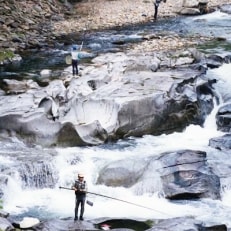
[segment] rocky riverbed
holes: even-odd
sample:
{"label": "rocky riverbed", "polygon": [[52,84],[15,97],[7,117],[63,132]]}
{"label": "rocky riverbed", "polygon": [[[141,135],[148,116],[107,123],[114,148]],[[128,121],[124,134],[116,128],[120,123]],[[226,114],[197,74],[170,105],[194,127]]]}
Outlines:
{"label": "rocky riverbed", "polygon": [[[230,62],[230,56],[222,57],[210,55],[205,56],[194,49],[177,50],[185,45],[197,44],[199,39],[205,41],[213,38],[203,38],[195,36],[188,38],[174,37],[174,44],[171,36],[167,35],[160,39],[153,36],[148,37],[143,43],[133,46],[128,53],[105,54],[97,57],[82,71],[83,77],[77,78],[65,73],[57,80],[49,82],[48,87],[42,87],[31,81],[24,81],[4,80],[4,89],[1,89],[1,122],[2,136],[20,135],[30,144],[41,143],[45,146],[60,144],[66,146],[97,144],[105,142],[108,137],[112,139],[147,134],[155,134],[182,129],[190,123],[201,124],[213,106],[213,93],[206,94],[202,91],[198,91],[200,84],[197,80],[203,75],[207,68],[218,67],[224,63]],[[81,32],[85,30],[94,30],[133,23],[140,23],[153,19],[152,2],[124,1],[84,1],[72,5],[66,1],[62,3],[50,0],[40,2],[39,6],[32,1],[27,1],[28,5],[21,1],[10,1],[2,6],[9,13],[12,9],[16,10],[24,6],[24,18],[28,22],[27,27],[20,30],[27,31],[27,35],[10,41],[12,33],[25,24],[15,25],[13,21],[6,26],[6,21],[2,20],[3,27],[9,32],[4,34],[8,39],[4,40],[5,48],[15,51],[22,49],[42,49],[48,46],[55,46],[56,39],[65,34]],[[220,183],[217,176],[226,176],[220,169],[215,176],[207,166],[206,153],[198,151],[185,150],[172,153],[165,153],[159,158],[163,171],[161,177],[163,181],[165,193],[169,199],[182,198],[192,199],[204,197],[214,199],[220,198]],[[191,217],[180,217],[166,220],[151,219],[151,221],[141,220],[132,220],[133,226],[142,225],[143,230],[196,230],[227,230],[227,226],[221,223],[205,222],[197,220]],[[73,218],[35,221],[33,230],[100,230],[103,223],[114,224],[115,219],[105,218],[74,223]],[[131,180],[130,173],[124,170],[122,182],[120,163],[118,168],[109,165],[98,179],[102,185],[112,184],[113,180],[120,186]],[[165,4],[161,4],[159,21],[163,17],[175,17],[182,2],[175,0],[174,5],[169,1]],[[0,230],[15,230],[20,224],[7,218],[10,214],[0,213]],[[176,49],[176,53],[161,53],[155,56],[151,52],[137,57],[136,53],[142,49],[146,51]],[[116,220],[126,225],[116,230],[134,230],[128,224],[132,221],[124,217]],[[220,140],[214,140],[213,145],[220,149],[227,148],[222,145],[224,138]],[[117,178],[106,173],[115,168]],[[1,178],[4,185],[8,184],[5,175]],[[211,8],[218,7],[212,0],[209,4]],[[188,160],[180,158],[185,152],[188,156]],[[39,22],[50,23],[48,28]],[[225,107],[225,117],[230,109]],[[37,16],[31,16],[30,12],[37,13]],[[32,38],[39,43],[29,42]],[[44,15],[44,5],[48,6]],[[76,139],[69,139],[70,134]],[[199,169],[205,171],[201,175]],[[135,173],[140,169],[132,169]],[[97,114],[98,120],[93,120]],[[10,46],[6,47],[9,39]],[[19,8],[10,8],[16,5]],[[224,114],[221,110],[220,117]],[[164,165],[171,162],[170,166]],[[82,15],[76,13],[81,11]],[[228,127],[229,123],[223,125]]]}
{"label": "rocky riverbed", "polygon": [[[31,0],[27,1],[8,1],[0,0],[0,12],[1,16],[0,21],[0,49],[1,55],[0,62],[5,57],[3,52],[10,51],[15,52],[27,49],[43,49],[47,47],[54,47],[58,45],[58,38],[64,34],[77,33],[82,33],[89,30],[96,30],[105,28],[120,27],[126,25],[149,22],[153,20],[154,9],[152,0],[135,1],[131,0],[116,0],[72,1],[45,0],[35,1]],[[197,8],[199,1],[187,1],[183,0],[171,1],[169,0],[165,3],[161,3],[159,10],[159,19],[166,17],[175,17],[179,14],[200,14]],[[209,12],[224,4],[229,3],[229,0],[223,0],[219,1],[212,0],[206,1]],[[148,47],[153,46],[154,49],[160,49],[160,47],[171,48],[169,40],[164,40],[161,45],[155,42]],[[196,43],[199,38],[195,38],[191,42],[179,39],[175,40],[179,47],[189,43]],[[195,10],[183,11],[181,9],[193,9]]]}

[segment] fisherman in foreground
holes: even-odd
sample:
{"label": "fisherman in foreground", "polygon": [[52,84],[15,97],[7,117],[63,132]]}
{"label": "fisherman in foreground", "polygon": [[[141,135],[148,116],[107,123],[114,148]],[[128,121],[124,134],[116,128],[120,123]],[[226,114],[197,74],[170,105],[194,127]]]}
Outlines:
{"label": "fisherman in foreground", "polygon": [[85,180],[84,182],[84,175],[79,173],[78,175],[78,179],[76,180],[75,181],[72,187],[72,188],[75,192],[76,197],[75,208],[75,215],[74,219],[75,221],[78,220],[78,214],[79,206],[81,206],[80,211],[80,216],[79,218],[80,220],[84,220],[83,216],[84,212],[85,203],[87,190],[87,184]]}

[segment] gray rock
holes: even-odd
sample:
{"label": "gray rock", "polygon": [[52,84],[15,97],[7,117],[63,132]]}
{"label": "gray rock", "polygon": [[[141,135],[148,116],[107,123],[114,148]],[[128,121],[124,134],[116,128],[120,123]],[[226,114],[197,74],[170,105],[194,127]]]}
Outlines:
{"label": "gray rock", "polygon": [[222,6],[221,5],[220,10],[225,13],[231,14],[231,4],[226,4]]}
{"label": "gray rock", "polygon": [[0,210],[0,217],[5,218],[7,218],[9,215],[9,213],[1,209]]}
{"label": "gray rock", "polygon": [[227,104],[223,106],[219,108],[219,109],[216,115],[216,121],[218,129],[219,130],[225,132],[230,132],[231,130],[231,104]]}
{"label": "gray rock", "polygon": [[210,139],[209,142],[209,146],[210,146],[219,150],[230,150],[231,148],[231,134],[226,134],[220,137],[215,137]]}
{"label": "gray rock", "polygon": [[15,229],[10,222],[6,219],[2,217],[0,217],[0,230],[5,231],[15,231]]}
{"label": "gray rock", "polygon": [[179,13],[182,15],[199,15],[200,14],[200,10],[195,8],[183,8]]}
{"label": "gray rock", "polygon": [[162,168],[160,170],[161,177],[163,186],[163,190],[166,198],[173,199],[190,199],[205,198],[207,197],[215,199],[220,199],[220,184],[219,177],[214,174],[208,167],[206,161],[206,153],[201,151],[183,150],[181,151],[165,153],[159,159],[162,164]]}
{"label": "gray rock", "polygon": [[[213,105],[212,94],[209,99],[197,96],[197,81],[200,71],[190,66],[194,59],[193,52],[185,51],[170,54],[166,56],[147,55],[128,53],[108,53],[93,59],[93,65],[89,66],[82,71],[83,78],[74,78],[63,74],[62,79],[50,81],[47,87],[42,88],[30,81],[22,82],[5,79],[4,91],[12,95],[7,97],[2,96],[0,107],[1,114],[0,119],[0,131],[12,131],[29,143],[33,142],[45,146],[59,145],[64,146],[69,145],[74,146],[91,144],[95,145],[103,143],[109,140],[115,140],[126,137],[133,136],[139,137],[145,134],[157,135],[177,131],[181,131],[188,125],[192,123],[202,125],[208,113],[212,110]],[[175,70],[169,69],[174,64]],[[158,68],[163,69],[158,72]],[[153,64],[155,68],[153,73]]]}
{"label": "gray rock", "polygon": [[148,231],[171,231],[193,231],[212,230],[227,231],[227,226],[224,224],[220,224],[212,223],[208,224],[198,220],[193,219],[195,218],[189,217],[179,217],[175,218],[163,220],[158,221],[152,228],[147,230]]}

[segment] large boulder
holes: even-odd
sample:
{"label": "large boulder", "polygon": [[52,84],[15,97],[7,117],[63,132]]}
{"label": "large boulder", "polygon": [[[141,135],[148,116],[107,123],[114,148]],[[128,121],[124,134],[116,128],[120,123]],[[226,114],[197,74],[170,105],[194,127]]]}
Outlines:
{"label": "large boulder", "polygon": [[103,54],[92,60],[93,64],[84,69],[82,78],[74,78],[64,74],[59,80],[51,80],[46,87],[41,87],[31,82],[22,83],[18,85],[15,81],[6,81],[8,87],[3,89],[7,94],[10,88],[11,95],[2,95],[0,103],[0,130],[6,134],[14,134],[30,144],[39,144],[43,146],[70,146],[97,145],[112,140],[117,140],[125,137],[134,136],[138,137],[148,134],[158,135],[164,133],[168,134],[177,131],[181,131],[190,124],[197,124],[202,125],[206,117],[211,111],[213,107],[213,94],[202,98],[197,89],[199,75],[205,72],[200,70],[200,61],[204,62],[207,60],[192,49],[187,51],[171,53],[167,56],[161,53],[158,57],[150,53],[144,56],[140,54],[129,53]]}
{"label": "large boulder", "polygon": [[208,5],[209,1],[207,0],[183,0],[182,3],[182,7],[179,13],[183,15],[195,15],[208,13],[210,11]]}
{"label": "large boulder", "polygon": [[165,153],[158,159],[162,163],[162,167],[160,171],[163,187],[164,194],[166,198],[173,199],[190,199],[207,198],[220,199],[220,184],[219,177],[214,174],[210,169],[206,162],[206,153],[202,151],[184,150],[180,151]]}
{"label": "large boulder", "polygon": [[218,137],[211,138],[209,141],[209,146],[210,146],[219,150],[230,150],[231,148],[231,134],[225,134],[225,135]]}

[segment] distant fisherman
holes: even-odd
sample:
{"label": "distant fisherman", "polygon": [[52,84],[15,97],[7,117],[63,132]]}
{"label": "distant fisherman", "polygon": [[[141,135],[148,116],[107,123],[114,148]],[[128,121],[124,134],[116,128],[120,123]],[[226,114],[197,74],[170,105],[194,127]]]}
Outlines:
{"label": "distant fisherman", "polygon": [[157,18],[159,4],[163,1],[165,4],[166,2],[166,0],[155,0],[153,1],[154,7],[154,20],[158,19]]}
{"label": "distant fisherman", "polygon": [[77,50],[77,46],[75,45],[73,45],[71,53],[72,59],[72,68],[73,76],[76,75],[78,75],[78,68],[79,52]]}
{"label": "distant fisherman", "polygon": [[83,216],[84,212],[85,203],[87,190],[87,184],[85,180],[84,182],[84,175],[79,173],[78,175],[78,179],[76,180],[75,181],[72,187],[75,191],[76,198],[75,207],[75,217],[74,219],[75,221],[78,220],[78,215],[79,205],[80,207],[80,215],[79,219],[82,220],[84,220]]}

